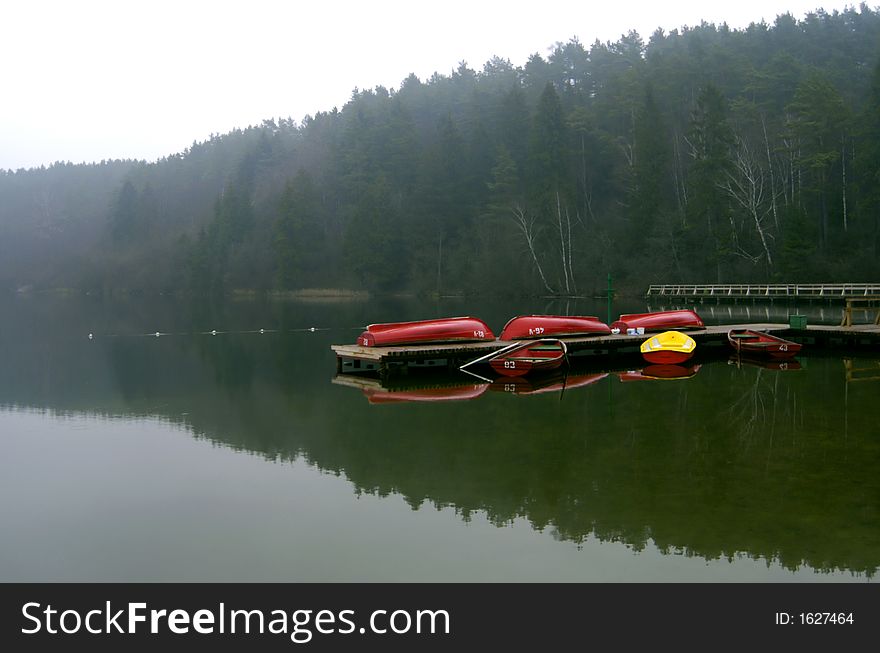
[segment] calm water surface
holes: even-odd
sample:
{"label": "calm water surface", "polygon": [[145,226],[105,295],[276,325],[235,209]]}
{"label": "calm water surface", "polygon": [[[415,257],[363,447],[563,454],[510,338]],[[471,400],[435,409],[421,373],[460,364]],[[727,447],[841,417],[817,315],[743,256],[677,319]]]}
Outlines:
{"label": "calm water surface", "polygon": [[[480,315],[496,330],[518,312],[577,312],[604,315],[605,305],[494,305],[486,301],[303,303],[234,302],[201,308],[177,301],[20,297],[0,302],[0,581],[273,581],[855,581],[872,581],[880,560],[880,437],[875,420],[880,387],[880,357],[842,357],[809,352],[783,370],[729,361],[725,351],[708,352],[679,380],[644,378],[639,360],[576,364],[564,382],[486,384],[465,375],[415,374],[383,384],[376,379],[336,379],[332,343],[351,342],[365,323],[460,314]],[[644,306],[615,305],[616,312],[644,310]]]}

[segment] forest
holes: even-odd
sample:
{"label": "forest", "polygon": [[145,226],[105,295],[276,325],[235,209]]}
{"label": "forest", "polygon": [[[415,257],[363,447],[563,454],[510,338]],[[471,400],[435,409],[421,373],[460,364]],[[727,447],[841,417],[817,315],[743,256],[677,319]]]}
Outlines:
{"label": "forest", "polygon": [[799,19],[789,14],[739,30],[708,23],[643,37],[632,31],[615,42],[560,42],[518,65],[498,56],[476,69],[462,61],[455,70],[422,80],[411,74],[396,88],[355,89],[345,106],[296,119],[276,118],[211,138],[154,162],[127,160],[75,165],[64,161],[36,169],[0,171],[0,289],[217,294],[245,290],[290,291],[313,288],[358,289],[375,293],[575,295],[597,293],[611,273],[618,288],[640,293],[650,283],[843,282],[877,281],[880,266],[880,13],[864,4],[838,13],[818,10]]}

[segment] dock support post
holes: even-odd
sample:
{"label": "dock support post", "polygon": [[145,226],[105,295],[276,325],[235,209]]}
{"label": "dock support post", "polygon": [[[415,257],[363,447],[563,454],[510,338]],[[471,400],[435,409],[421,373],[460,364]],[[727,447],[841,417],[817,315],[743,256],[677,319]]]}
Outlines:
{"label": "dock support post", "polygon": [[847,298],[843,316],[840,325],[841,327],[845,327],[852,326],[852,302]]}

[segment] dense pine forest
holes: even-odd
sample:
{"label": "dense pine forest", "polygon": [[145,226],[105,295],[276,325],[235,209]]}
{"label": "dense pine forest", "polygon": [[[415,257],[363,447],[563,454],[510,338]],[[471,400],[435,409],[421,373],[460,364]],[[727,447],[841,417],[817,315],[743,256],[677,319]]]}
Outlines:
{"label": "dense pine forest", "polygon": [[395,89],[355,90],[345,107],[295,120],[280,119],[217,136],[155,162],[117,161],[0,172],[0,288],[215,293],[246,289],[352,288],[381,292],[449,293],[588,294],[602,287],[609,272],[620,289],[642,290],[651,282],[878,281],[880,266],[880,12],[864,5],[838,13],[815,12],[800,19],[787,15],[740,30],[708,24],[643,38],[633,31],[613,43],[562,42],[518,66],[499,56],[477,70],[462,62],[454,72],[421,80],[412,74]]}

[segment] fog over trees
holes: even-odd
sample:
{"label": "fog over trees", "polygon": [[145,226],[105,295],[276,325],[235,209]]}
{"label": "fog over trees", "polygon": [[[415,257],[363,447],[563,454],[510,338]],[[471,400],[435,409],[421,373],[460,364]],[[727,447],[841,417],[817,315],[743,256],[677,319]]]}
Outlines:
{"label": "fog over trees", "polygon": [[120,291],[222,293],[237,289],[359,288],[377,292],[570,294],[594,292],[613,274],[619,287],[640,290],[650,283],[877,281],[880,263],[880,14],[864,5],[838,13],[815,12],[800,20],[788,15],[738,31],[711,23],[644,38],[632,31],[613,43],[559,42],[546,57],[536,53],[520,66],[497,56],[477,70],[462,62],[452,74],[405,78],[397,89],[355,90],[343,109],[317,113],[302,120],[280,119],[217,136],[156,162],[118,161],[0,172],[0,289],[74,288],[85,291]]}

